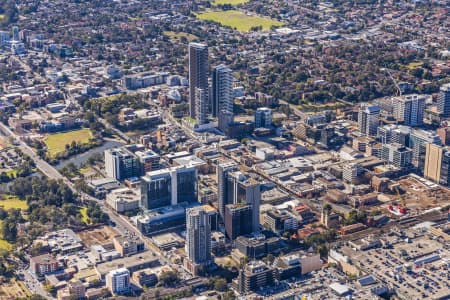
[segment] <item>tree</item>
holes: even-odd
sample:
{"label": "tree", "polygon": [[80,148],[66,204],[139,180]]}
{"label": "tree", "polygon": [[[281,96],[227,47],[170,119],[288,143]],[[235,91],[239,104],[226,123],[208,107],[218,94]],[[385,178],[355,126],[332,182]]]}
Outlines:
{"label": "tree", "polygon": [[173,286],[180,281],[179,276],[177,272],[173,271],[165,271],[167,272],[163,272],[160,276],[158,285],[171,286]]}

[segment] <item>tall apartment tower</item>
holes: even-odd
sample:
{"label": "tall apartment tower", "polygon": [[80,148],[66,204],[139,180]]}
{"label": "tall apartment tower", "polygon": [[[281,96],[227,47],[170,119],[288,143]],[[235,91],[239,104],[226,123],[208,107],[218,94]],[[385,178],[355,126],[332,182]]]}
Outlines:
{"label": "tall apartment tower", "polygon": [[120,269],[113,270],[109,272],[106,276],[106,285],[110,292],[114,295],[125,293],[129,291],[130,287],[130,273],[128,269],[124,268],[120,268]]}
{"label": "tall apartment tower", "polygon": [[377,135],[377,129],[379,125],[380,107],[377,105],[361,104],[358,115],[358,124],[360,132],[367,135]]}
{"label": "tall apartment tower", "polygon": [[118,180],[123,180],[127,178],[141,176],[141,167],[138,159],[133,153],[128,150],[124,148],[118,148],[116,149],[108,149],[104,151],[105,167],[106,174],[110,177],[114,178]]}
{"label": "tall apartment tower", "polygon": [[198,125],[201,125],[207,123],[208,107],[208,90],[203,89],[199,88],[195,88],[195,118],[197,122]]}
{"label": "tall apartment tower", "polygon": [[189,43],[189,88],[190,117],[196,118],[197,109],[196,108],[196,89],[198,88],[204,91],[204,95],[206,103],[205,105],[208,105],[208,96],[207,94],[209,90],[208,85],[208,48],[205,44],[195,43]]}
{"label": "tall apartment tower", "polygon": [[189,261],[187,264],[188,269],[195,274],[196,270],[199,265],[208,265],[211,261],[211,228],[210,219],[208,214],[203,207],[194,207],[186,210],[186,253]]}
{"label": "tall apartment tower", "polygon": [[396,119],[401,122],[405,125],[412,126],[419,126],[423,125],[424,114],[426,101],[425,97],[415,94],[413,95],[409,95],[398,97],[396,103],[397,104],[396,109]]}
{"label": "tall apartment tower", "polygon": [[437,104],[438,112],[441,116],[442,117],[446,118],[450,117],[450,83],[448,83],[440,87],[440,93],[438,97],[438,102]]}
{"label": "tall apartment tower", "polygon": [[228,193],[227,185],[228,179],[228,174],[238,170],[238,164],[233,161],[228,161],[226,162],[218,163],[217,170],[218,195],[219,214],[223,221],[224,220],[225,210],[225,205],[233,203],[228,201],[229,198]]}
{"label": "tall apartment tower", "polygon": [[211,101],[212,115],[213,117],[217,117],[223,111],[229,112],[233,113],[233,79],[232,70],[227,67],[223,65],[219,65],[213,69],[212,80],[212,97]]}

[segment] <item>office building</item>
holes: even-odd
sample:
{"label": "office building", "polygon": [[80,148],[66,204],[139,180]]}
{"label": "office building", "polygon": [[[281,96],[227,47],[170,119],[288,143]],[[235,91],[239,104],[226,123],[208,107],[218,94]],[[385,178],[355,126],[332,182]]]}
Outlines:
{"label": "office building", "polygon": [[19,41],[19,28],[18,26],[14,26],[12,27],[13,37],[13,41]]}
{"label": "office building", "polygon": [[229,239],[233,240],[240,236],[249,234],[253,232],[253,228],[251,220],[253,213],[253,208],[250,204],[240,203],[238,204],[227,204],[225,207],[225,215],[224,219],[225,227],[225,231]]}
{"label": "office building", "polygon": [[212,116],[217,117],[224,112],[233,113],[233,79],[232,70],[223,65],[219,65],[213,69],[212,80],[212,97],[211,101],[212,107]]}
{"label": "office building", "polygon": [[416,94],[412,95],[408,95],[395,98],[396,108],[394,113],[397,121],[401,122],[405,125],[412,126],[419,126],[423,125],[423,121],[426,101],[425,97]]}
{"label": "office building", "polygon": [[276,232],[281,234],[286,231],[297,230],[299,226],[299,222],[293,214],[286,210],[277,210],[273,209],[266,212],[266,214],[264,217],[264,227],[271,230],[271,231]]}
{"label": "office building", "polygon": [[4,46],[8,44],[10,41],[10,36],[9,32],[5,31],[0,31],[0,46]]}
{"label": "office building", "polygon": [[449,187],[450,187],[450,151],[447,150],[443,152],[442,160],[441,164],[440,177],[439,183],[442,185]]}
{"label": "office building", "polygon": [[436,130],[437,135],[440,137],[441,141],[442,144],[446,146],[450,146],[450,127],[441,127]]}
{"label": "office building", "polygon": [[210,219],[206,211],[203,207],[193,207],[186,210],[186,253],[189,261],[188,268],[192,273],[196,273],[197,267],[201,265],[208,265],[211,261],[211,228]]}
{"label": "office building", "polygon": [[413,150],[413,157],[412,162],[419,172],[423,172],[425,159],[426,149],[426,144],[432,144],[441,145],[441,141],[439,136],[433,132],[420,129],[414,129],[411,133],[409,139],[409,143],[408,147]]}
{"label": "office building", "polygon": [[409,126],[389,124],[384,126],[378,127],[377,133],[377,137],[381,143],[385,144],[394,143],[398,143],[407,146],[409,143],[409,137],[412,130]]}
{"label": "office building", "polygon": [[128,292],[130,289],[130,272],[128,269],[124,268],[120,268],[120,269],[113,270],[109,272],[106,276],[106,286],[113,295],[122,294]]}
{"label": "office building", "polygon": [[128,150],[124,148],[119,148],[115,149],[109,149],[105,150],[104,154],[105,162],[105,169],[107,176],[113,178],[117,180],[122,180],[133,177],[137,177],[141,175],[141,169],[138,158],[134,154]]}
{"label": "office building", "polygon": [[439,182],[440,180],[442,160],[443,158],[444,150],[441,146],[433,144],[426,144],[426,152],[424,168],[424,177],[435,182]]}
{"label": "office building", "polygon": [[260,205],[261,199],[260,184],[254,179],[245,175],[244,173],[239,171],[235,172],[228,173],[227,184],[227,197],[228,195],[227,203],[237,204],[235,205],[247,204],[251,206],[252,216],[245,222],[251,223],[252,231],[255,232],[259,230],[259,223]]}
{"label": "office building", "polygon": [[450,117],[450,83],[448,83],[440,87],[440,92],[438,98],[437,105],[438,113],[442,116],[440,117],[446,118]]}
{"label": "office building", "polygon": [[382,148],[381,159],[393,165],[398,168],[407,168],[411,166],[412,162],[412,150],[402,145],[397,143],[391,144],[384,144]]}
{"label": "office building", "polygon": [[113,244],[115,249],[122,257],[127,256],[133,255],[138,253],[144,251],[145,247],[144,243],[138,236],[134,235],[128,235],[124,236],[117,236],[113,238]]}
{"label": "office building", "polygon": [[258,108],[255,113],[255,128],[270,128],[272,125],[272,111],[271,109],[266,107],[261,107],[263,108]]}
{"label": "office building", "polygon": [[276,270],[268,266],[262,261],[253,261],[248,263],[244,268],[240,270],[237,280],[238,290],[241,295],[244,295],[251,292],[256,291],[261,288],[269,287],[273,285],[276,274]]}
{"label": "office building", "polygon": [[270,254],[274,254],[279,253],[284,246],[281,237],[274,234],[268,235],[261,233],[242,236],[238,236],[235,241],[235,246],[238,251],[250,259],[254,259],[261,258]]}
{"label": "office building", "polygon": [[379,124],[380,107],[377,105],[361,104],[358,115],[358,125],[360,132],[366,135],[376,135]]}
{"label": "office building", "polygon": [[208,120],[208,95],[207,97],[208,90],[197,88],[195,90],[195,119],[197,124],[200,125],[206,124]]}
{"label": "office building", "polygon": [[209,89],[208,86],[208,48],[205,44],[195,43],[189,43],[189,86],[189,93],[190,117],[195,119],[197,118],[196,99],[196,90],[197,88],[204,91],[203,99],[207,105],[208,101],[208,97],[207,93]]}
{"label": "office building", "polygon": [[148,209],[153,209],[184,202],[192,203],[198,201],[197,170],[194,166],[189,166],[179,165],[181,166],[172,167],[155,171],[149,172],[141,178],[141,207]]}
{"label": "office building", "polygon": [[230,204],[233,202],[228,202],[229,197],[228,196],[227,181],[228,183],[228,174],[238,170],[238,166],[236,162],[232,161],[224,162],[218,164],[217,168],[217,172],[218,194],[218,198],[219,214],[223,221],[224,217],[225,207],[226,204]]}

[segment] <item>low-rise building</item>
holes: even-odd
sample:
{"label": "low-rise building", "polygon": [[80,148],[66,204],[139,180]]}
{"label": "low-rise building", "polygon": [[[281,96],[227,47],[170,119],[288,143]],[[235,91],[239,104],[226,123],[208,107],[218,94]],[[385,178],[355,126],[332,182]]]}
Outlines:
{"label": "low-rise building", "polygon": [[43,275],[55,272],[60,269],[60,265],[58,261],[52,256],[49,254],[43,254],[45,255],[36,256],[31,258],[30,261],[30,268],[32,272],[38,275]]}
{"label": "low-rise building", "polygon": [[106,204],[115,210],[116,212],[121,213],[135,210],[139,208],[140,198],[141,200],[140,190],[136,189],[124,188],[123,188],[113,190],[106,195]]}

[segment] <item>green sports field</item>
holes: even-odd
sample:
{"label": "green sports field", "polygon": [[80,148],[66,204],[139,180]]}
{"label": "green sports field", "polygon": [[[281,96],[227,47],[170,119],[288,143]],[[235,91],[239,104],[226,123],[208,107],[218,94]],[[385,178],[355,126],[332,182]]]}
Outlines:
{"label": "green sports field", "polygon": [[60,133],[49,135],[44,141],[48,149],[49,154],[52,158],[57,154],[65,151],[65,145],[70,144],[74,141],[81,144],[87,144],[92,137],[91,129],[82,129]]}
{"label": "green sports field", "polygon": [[238,5],[243,4],[249,2],[249,0],[213,0],[212,3],[214,5]]}
{"label": "green sports field", "polygon": [[229,10],[225,11],[210,11],[199,13],[197,14],[197,18],[204,20],[213,21],[219,23],[224,26],[228,26],[239,31],[245,32],[249,32],[252,27],[262,26],[262,30],[269,30],[273,26],[282,26],[284,23],[268,18],[261,17],[254,15],[248,15],[240,11],[234,10]]}
{"label": "green sports field", "polygon": [[16,197],[17,196],[11,196],[7,195],[0,199],[0,207],[1,207],[6,210],[12,209],[13,208],[17,209],[26,210],[28,207],[27,202]]}

